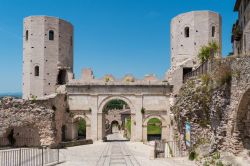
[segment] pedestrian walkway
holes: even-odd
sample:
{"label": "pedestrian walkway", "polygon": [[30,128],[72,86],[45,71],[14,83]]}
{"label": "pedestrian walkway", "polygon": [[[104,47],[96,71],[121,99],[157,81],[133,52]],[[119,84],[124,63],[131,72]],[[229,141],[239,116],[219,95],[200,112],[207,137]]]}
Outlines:
{"label": "pedestrian walkway", "polygon": [[140,142],[134,142],[126,141],[126,139],[122,138],[118,132],[113,134],[107,137],[108,142],[96,142],[93,144],[67,148],[62,150],[60,156],[65,158],[66,162],[59,165],[62,166],[155,166],[153,165],[160,166],[193,166],[194,163],[183,158],[174,159],[156,159],[154,160],[150,159],[150,153],[153,148]]}

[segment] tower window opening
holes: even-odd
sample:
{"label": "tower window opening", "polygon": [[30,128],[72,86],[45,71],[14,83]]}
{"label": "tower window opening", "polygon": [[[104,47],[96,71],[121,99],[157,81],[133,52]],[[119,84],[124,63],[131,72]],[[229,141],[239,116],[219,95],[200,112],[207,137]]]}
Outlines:
{"label": "tower window opening", "polygon": [[49,40],[54,40],[54,32],[55,31],[51,30],[49,32]]}
{"label": "tower window opening", "polygon": [[70,40],[70,44],[72,47],[73,43],[73,37],[71,35]]}
{"label": "tower window opening", "polygon": [[190,34],[190,31],[189,27],[185,27],[184,32],[186,38],[189,38]]}
{"label": "tower window opening", "polygon": [[34,71],[35,76],[39,76],[39,66],[35,66]]}
{"label": "tower window opening", "polygon": [[215,26],[212,26],[212,37],[215,37]]}
{"label": "tower window opening", "polygon": [[184,67],[183,70],[183,82],[186,75],[187,74],[191,72],[192,72],[192,68],[190,67]]}
{"label": "tower window opening", "polygon": [[57,83],[58,85],[62,85],[66,84],[66,71],[64,68],[63,70],[59,70],[57,79]]}
{"label": "tower window opening", "polygon": [[26,41],[28,41],[29,35],[29,31],[27,29],[25,35]]}

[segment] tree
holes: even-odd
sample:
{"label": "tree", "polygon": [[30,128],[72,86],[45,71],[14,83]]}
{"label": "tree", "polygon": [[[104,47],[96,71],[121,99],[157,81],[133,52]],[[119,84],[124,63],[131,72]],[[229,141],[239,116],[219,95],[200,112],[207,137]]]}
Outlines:
{"label": "tree", "polygon": [[214,54],[218,53],[219,49],[219,48],[218,44],[214,41],[210,42],[209,42],[207,46],[202,46],[199,52],[198,57],[201,62],[202,63],[203,63],[209,59],[210,57],[211,59],[212,50],[214,53]]}

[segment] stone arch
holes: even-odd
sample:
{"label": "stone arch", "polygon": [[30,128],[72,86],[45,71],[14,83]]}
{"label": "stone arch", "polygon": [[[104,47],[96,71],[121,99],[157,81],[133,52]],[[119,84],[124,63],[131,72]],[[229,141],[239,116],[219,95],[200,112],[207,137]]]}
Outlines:
{"label": "stone arch", "polygon": [[103,99],[98,106],[98,113],[102,113],[103,109],[105,106],[107,104],[111,101],[116,99],[121,100],[122,100],[128,104],[131,111],[131,113],[135,113],[135,109],[134,105],[131,100],[124,96],[120,96],[121,95],[117,96],[109,96]]}
{"label": "stone arch", "polygon": [[146,119],[143,121],[143,126],[147,125],[145,126],[147,126],[148,121],[153,118],[157,118],[157,119],[161,120],[162,124],[162,126],[167,126],[167,121],[164,119],[166,118],[164,118],[160,115],[150,115],[144,118]]}
{"label": "stone arch", "polygon": [[87,116],[83,115],[75,115],[71,120],[70,126],[68,126],[69,131],[67,131],[69,134],[69,139],[73,140],[78,138],[78,134],[76,122],[80,119],[83,119],[86,123],[86,139],[91,139],[91,122],[89,118]]}
{"label": "stone arch", "polygon": [[120,127],[121,123],[117,120],[113,120],[111,123],[111,127],[110,125],[111,129],[111,133],[114,133],[114,131],[113,128],[114,130],[113,125],[116,124],[117,124],[118,129],[120,130]]}
{"label": "stone arch", "polygon": [[239,100],[238,105],[236,111],[235,123],[234,128],[234,135],[239,142],[240,140],[239,149],[245,148],[243,149],[250,149],[250,87],[248,86],[247,90],[242,94]]}
{"label": "stone arch", "polygon": [[[124,96],[116,95],[111,95],[113,96],[109,96],[100,101],[100,104],[98,104],[98,120],[97,124],[98,126],[98,130],[97,139],[99,140],[106,139],[105,128],[105,120],[103,114],[104,114],[103,111],[104,108],[110,101],[115,100],[121,100],[128,104],[129,108],[130,108],[131,116],[131,121],[133,121],[133,117],[135,113],[135,108],[133,102],[128,98]],[[132,122],[131,125],[131,132],[130,139],[133,139],[135,134],[133,130],[134,130],[134,126]]]}
{"label": "stone arch", "polygon": [[162,126],[161,131],[161,138],[162,140],[166,140],[167,138],[167,122],[165,118],[164,118],[160,115],[149,115],[145,117],[143,123],[143,142],[146,142],[147,140],[147,126],[150,119],[155,118],[159,119],[161,121],[162,125],[161,128]]}
{"label": "stone arch", "polygon": [[77,119],[81,118],[85,120],[86,121],[86,125],[89,125],[90,127],[91,123],[90,120],[87,116],[83,115],[75,115],[72,119],[73,124],[76,120],[77,122]]}

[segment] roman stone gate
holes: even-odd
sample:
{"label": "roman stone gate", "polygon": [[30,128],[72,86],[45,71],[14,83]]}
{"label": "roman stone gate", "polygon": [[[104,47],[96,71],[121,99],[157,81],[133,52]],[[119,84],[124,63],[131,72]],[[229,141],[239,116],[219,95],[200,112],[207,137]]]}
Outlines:
{"label": "roman stone gate", "polygon": [[154,118],[160,119],[162,132],[161,138],[165,140],[169,140],[171,135],[170,122],[169,98],[172,90],[172,86],[165,82],[159,81],[152,82],[148,81],[143,82],[132,82],[128,83],[122,82],[100,82],[96,83],[72,82],[66,85],[66,89],[68,97],[69,109],[69,118],[66,125],[66,137],[71,140],[76,138],[76,132],[74,123],[77,119],[81,118],[86,121],[86,139],[101,140],[105,137],[105,122],[103,114],[104,114],[103,109],[109,102],[115,99],[125,101],[131,112],[131,141],[147,141],[147,131],[145,128],[149,119]]}

